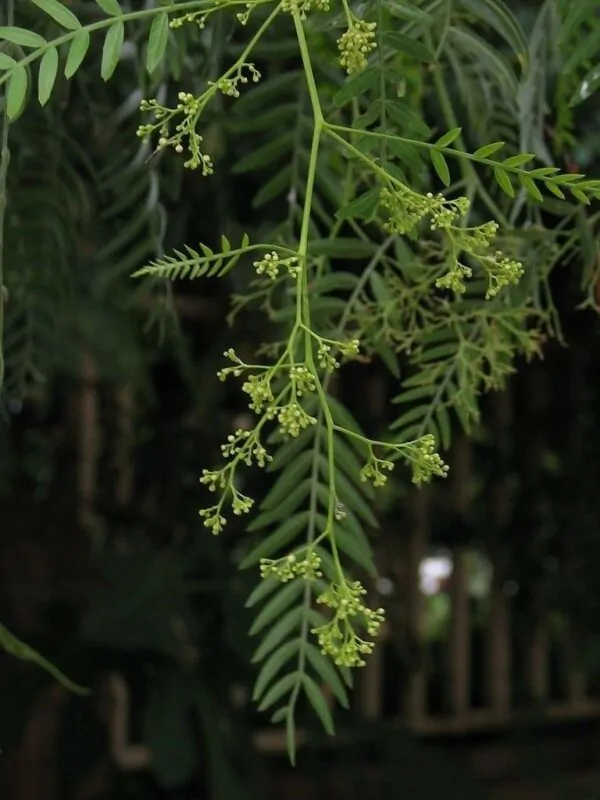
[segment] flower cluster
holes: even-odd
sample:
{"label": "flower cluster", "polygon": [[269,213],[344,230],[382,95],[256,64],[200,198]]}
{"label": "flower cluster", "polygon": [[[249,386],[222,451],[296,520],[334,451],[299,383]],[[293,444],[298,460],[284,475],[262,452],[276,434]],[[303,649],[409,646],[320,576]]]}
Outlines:
{"label": "flower cluster", "polygon": [[272,372],[268,371],[260,375],[253,375],[249,376],[242,386],[242,391],[246,393],[250,398],[249,408],[259,414],[266,408],[272,405],[274,401],[274,396],[271,387]]}
{"label": "flower cluster", "polygon": [[254,500],[251,498],[242,494],[233,488],[232,506],[232,510],[235,515],[239,516],[243,514],[249,513],[254,504]]}
{"label": "flower cluster", "polygon": [[444,229],[451,227],[456,220],[463,216],[469,211],[470,203],[467,197],[460,197],[448,200],[441,194],[434,195],[431,193],[427,193],[426,198],[431,204],[429,212],[431,216],[431,230]]}
{"label": "flower cluster", "polygon": [[201,29],[205,29],[206,22],[208,15],[205,11],[197,11],[195,12],[187,13],[179,17],[171,19],[169,23],[169,27],[174,30],[178,29],[184,26],[185,24],[194,23]]}
{"label": "flower cluster", "polygon": [[427,216],[431,216],[431,226],[432,230],[441,229],[448,229],[454,222],[468,211],[469,203],[467,198],[461,197],[451,200],[445,199],[442,194],[435,195],[431,192],[424,195],[418,193],[405,186],[397,185],[393,191],[388,188],[381,189],[380,198],[381,207],[390,215],[383,227],[389,233],[396,233],[402,235],[412,232],[417,225]]}
{"label": "flower cluster", "polygon": [[[239,429],[227,437],[227,442],[221,446],[222,455],[226,458],[239,457],[237,458],[248,466],[255,462],[260,468],[265,467],[267,462],[273,459],[261,443],[258,434],[256,430],[251,431]],[[219,474],[205,471],[204,474],[208,475]],[[205,483],[208,483],[211,490],[210,480],[201,480]],[[224,484],[220,486],[224,489]]]}
{"label": "flower cluster", "polygon": [[276,251],[265,254],[262,259],[253,262],[253,266],[255,267],[257,274],[261,275],[266,274],[270,279],[274,280],[278,277],[280,268],[286,268],[288,272],[293,278],[297,278],[300,272],[300,268],[297,256],[291,256],[282,259]]}
{"label": "flower cluster", "polygon": [[227,476],[225,470],[208,470],[204,469],[200,481],[202,484],[206,485],[210,492],[215,492],[219,489],[224,491],[227,486]]}
{"label": "flower cluster", "polygon": [[297,364],[290,367],[289,375],[294,391],[297,396],[301,396],[305,394],[314,392],[316,388],[315,376],[313,374],[305,365],[297,365]]}
{"label": "flower cluster", "polygon": [[460,248],[474,253],[487,251],[490,247],[496,237],[499,227],[498,223],[492,220],[475,227],[467,228],[461,228],[455,231],[459,241]]}
{"label": "flower cluster", "polygon": [[[200,510],[199,514],[204,520],[204,526],[210,529],[214,535],[221,533],[226,523],[226,519],[222,514],[222,508],[224,503],[225,495],[224,493],[218,504]],[[253,499],[242,494],[230,485],[232,495],[231,506],[234,515],[239,516],[250,512],[254,504]],[[215,473],[209,473],[205,472],[200,482],[208,484],[210,490],[215,491],[217,483],[213,482]],[[220,489],[222,488],[218,477],[217,480]]]}
{"label": "flower cluster", "polygon": [[488,253],[496,236],[499,227],[496,222],[491,221],[472,228],[452,228],[447,231],[452,242],[451,255],[453,262],[452,267],[447,274],[437,279],[436,284],[439,288],[449,289],[458,294],[465,293],[465,279],[472,277],[472,269],[458,260],[458,253],[462,251],[467,253],[480,264],[488,277],[488,288],[486,294],[486,300],[496,296],[505,286],[517,283],[523,274],[523,266],[520,261],[506,257],[499,249],[492,253]]}
{"label": "flower cluster", "polygon": [[236,98],[240,96],[238,84],[248,84],[249,78],[243,74],[244,67],[250,72],[251,80],[255,83],[260,82],[261,74],[253,63],[243,63],[238,67],[236,72],[233,77],[223,76],[216,82],[209,82],[208,85],[215,87],[225,95]]}
{"label": "flower cluster", "polygon": [[366,591],[359,581],[331,585],[318,597],[317,602],[328,607],[335,612],[333,618],[328,622],[312,630],[316,636],[323,653],[329,655],[337,666],[356,667],[363,666],[365,662],[362,656],[370,654],[374,646],[373,642],[363,640],[357,634],[353,624],[357,622],[360,626],[365,628],[369,636],[375,638],[378,634],[385,618],[383,608],[370,609],[362,602]]}
{"label": "flower cluster", "polygon": [[351,358],[358,355],[360,351],[360,341],[356,338],[345,341],[336,341],[319,337],[317,353],[317,362],[321,368],[330,371],[336,369],[341,365],[334,354],[336,350],[344,357]]}
{"label": "flower cluster", "polygon": [[321,562],[320,558],[315,552],[311,551],[302,559],[298,559],[297,555],[292,553],[285,557],[277,560],[267,559],[261,559],[260,564],[260,572],[262,578],[272,577],[281,582],[285,583],[297,577],[300,577],[305,580],[312,581],[323,576],[320,570]]}
{"label": "flower cluster", "polygon": [[472,269],[456,260],[452,269],[443,276],[436,280],[436,287],[443,289],[447,289],[457,294],[463,294],[466,290],[465,279],[472,277]]}
{"label": "flower cluster", "polygon": [[376,488],[383,487],[387,481],[388,476],[385,473],[385,471],[391,472],[394,466],[392,462],[387,460],[379,459],[371,452],[369,460],[365,466],[360,470],[360,480],[363,482],[371,481]]}
{"label": "flower cluster", "polygon": [[241,377],[243,370],[247,368],[247,365],[238,357],[233,348],[230,348],[222,354],[224,357],[234,362],[234,366],[223,368],[217,372],[217,376],[221,381],[225,381],[228,376],[232,375],[235,377]]}
{"label": "flower cluster", "polygon": [[336,343],[339,349],[341,354],[346,357],[352,357],[358,355],[360,351],[360,339],[354,338],[347,341],[341,342]]}
{"label": "flower cluster", "polygon": [[[192,169],[196,169],[200,167],[204,176],[211,175],[213,171],[213,164],[210,156],[202,152],[201,145],[204,138],[195,131],[200,116],[208,100],[206,94],[198,98],[189,93],[180,92],[178,96],[179,101],[174,110],[161,105],[154,99],[141,101],[139,110],[152,113],[156,122],[138,126],[137,135],[144,141],[148,141],[151,135],[158,132],[159,137],[156,149],[163,149],[172,146],[176,153],[183,153],[186,146],[190,156],[183,166]],[[182,118],[177,124],[173,134],[169,127],[175,118]]]}
{"label": "flower cluster", "polygon": [[283,0],[282,9],[290,13],[298,12],[301,20],[306,20],[308,14],[314,6],[317,10],[326,12],[330,10],[330,0]]}
{"label": "flower cluster", "polygon": [[413,483],[420,484],[429,482],[434,475],[445,478],[450,470],[436,451],[436,444],[435,437],[431,434],[426,434],[416,441],[401,445],[398,448],[410,462],[413,473]]}
{"label": "flower cluster", "polygon": [[231,494],[231,509],[234,515],[238,516],[250,512],[254,504],[253,499],[244,495],[235,487],[234,482],[236,467],[241,462],[249,466],[255,463],[260,467],[264,467],[272,458],[261,444],[258,427],[250,431],[239,429],[227,437],[227,441],[221,448],[223,456],[229,460],[228,464],[220,470],[203,470],[200,482],[206,486],[210,492],[219,492],[221,496],[217,504],[201,510],[200,514],[204,519],[204,525],[217,534],[221,532],[227,522],[222,512],[226,497]]}
{"label": "flower cluster", "polygon": [[501,253],[500,251],[496,251],[492,256],[480,258],[482,265],[488,274],[488,288],[486,292],[486,300],[495,297],[505,286],[517,284],[524,273],[524,268],[522,262],[508,257]]}
{"label": "flower cluster", "polygon": [[204,518],[204,526],[210,529],[215,536],[221,533],[226,523],[226,519],[221,514],[221,505],[213,506],[212,507],[200,510],[200,516]]}
{"label": "flower cluster", "polygon": [[292,401],[279,409],[277,416],[278,423],[283,434],[293,438],[297,437],[302,430],[317,423],[317,419],[306,412],[298,402]]}
{"label": "flower cluster", "polygon": [[317,355],[317,360],[320,367],[328,371],[332,371],[340,366],[339,362],[332,353],[332,349],[330,345],[325,343],[324,341],[320,341],[318,346]]}
{"label": "flower cluster", "polygon": [[375,35],[376,23],[354,18],[351,22],[349,29],[343,33],[338,42],[338,48],[340,52],[340,64],[348,74],[353,74],[367,67],[367,55],[376,48]]}

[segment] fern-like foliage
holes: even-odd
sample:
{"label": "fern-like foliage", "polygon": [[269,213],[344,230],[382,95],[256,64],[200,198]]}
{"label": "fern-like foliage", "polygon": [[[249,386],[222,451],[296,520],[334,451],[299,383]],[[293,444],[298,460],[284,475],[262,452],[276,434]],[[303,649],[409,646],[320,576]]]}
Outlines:
{"label": "fern-like foliage", "polygon": [[216,277],[221,277],[227,274],[238,262],[242,254],[249,252],[249,237],[245,234],[239,247],[231,250],[231,244],[226,237],[222,236],[221,244],[222,250],[216,255],[212,249],[205,245],[200,245],[201,253],[185,245],[185,252],[174,251],[174,255],[167,255],[138,271],[135,276],[151,275],[172,280],[181,278]]}
{"label": "fern-like foliage", "polygon": [[[170,152],[197,176],[209,179],[219,167],[212,124],[224,122],[230,135],[241,137],[231,170],[256,177],[255,210],[275,207],[275,222],[254,245],[245,237],[237,248],[224,235],[218,253],[207,245],[148,256],[145,234],[150,226],[157,245],[155,183],[134,182],[125,155],[99,174],[100,196],[117,193],[121,172],[131,176],[131,191],[113,199],[100,227],[103,242],[94,248],[94,290],[101,296],[114,293],[127,270],[156,280],[224,276],[243,258],[256,272],[245,297],[237,296],[233,317],[252,302],[266,310],[276,332],[253,364],[229,347],[219,379],[240,378],[256,424],[233,431],[222,447],[223,464],[201,474],[212,504],[200,511],[205,527],[217,535],[226,528],[228,513],[249,514],[255,501],[241,492],[240,471],[252,465],[268,469],[275,481],[247,530],[254,541],[242,567],[260,567],[261,581],[247,603],[258,611],[251,632],[262,637],[254,658],[261,665],[254,692],[260,706],[286,725],[290,755],[295,756],[296,709],[303,694],[329,733],[334,720],[320,687],[323,683],[345,705],[353,668],[362,666],[384,621],[384,610],[366,605],[362,574],[376,571],[365,531],[376,524],[369,487],[381,487],[398,461],[408,465],[416,485],[446,475],[448,469],[435,448],[450,446],[453,410],[467,430],[478,418],[478,394],[502,385],[517,355],[537,355],[542,333],[554,327],[554,309],[547,295],[548,277],[565,246],[562,222],[555,234],[544,231],[542,212],[600,198],[600,182],[553,167],[543,140],[543,104],[527,107],[542,83],[542,16],[531,40],[502,0],[405,3],[383,0],[359,8],[344,2],[332,9],[327,0],[237,3],[202,0],[127,11],[115,0],[96,0],[94,21],[84,23],[61,0],[29,0],[61,29],[59,35],[13,26],[0,27],[0,40],[10,49],[0,57],[0,85],[6,85],[6,115],[15,120],[23,110],[34,64],[39,104],[44,105],[55,90],[60,65],[70,81],[90,50],[91,34],[103,37],[98,72],[105,82],[116,72],[130,28],[143,29],[143,65],[151,76],[168,57],[170,36],[188,24],[203,31],[217,14],[245,31],[244,41],[217,36],[197,93],[178,87],[176,99],[166,90],[138,103],[145,120],[136,131],[143,145],[133,160]],[[396,400],[402,409],[386,442],[371,438],[331,395],[332,375],[349,359],[378,357],[398,379],[405,365],[410,369]],[[478,127],[463,133],[462,117],[497,95],[501,100]],[[111,224],[134,206],[144,207],[129,226],[111,237]],[[457,111],[446,78],[451,69],[468,100]],[[427,108],[436,107],[444,123],[434,130],[424,116]],[[486,43],[490,30],[502,44],[499,50]],[[499,139],[483,141],[491,130]]]}
{"label": "fern-like foliage", "polygon": [[6,365],[5,398],[22,398],[52,372],[64,351],[63,332],[68,313],[68,299],[73,288],[70,266],[75,258],[79,230],[87,225],[92,207],[90,190],[74,166],[63,158],[64,148],[68,142],[60,128],[48,129],[49,116],[38,113],[31,116],[23,143],[13,146],[12,168],[9,172],[7,190],[10,201],[6,215],[4,255],[5,259],[4,280],[7,292],[4,345]]}

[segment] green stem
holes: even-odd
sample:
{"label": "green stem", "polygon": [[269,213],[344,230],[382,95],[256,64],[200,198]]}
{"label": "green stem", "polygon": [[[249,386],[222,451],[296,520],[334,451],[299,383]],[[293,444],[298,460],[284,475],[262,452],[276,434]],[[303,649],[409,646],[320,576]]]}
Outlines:
{"label": "green stem", "polygon": [[[308,169],[305,198],[298,254],[306,262],[311,215],[314,188],[319,146],[324,124],[323,116],[307,44],[302,24],[298,12],[294,10],[293,17],[301,54],[314,120],[314,125]],[[306,263],[301,268],[306,279]]]}
{"label": "green stem", "polygon": [[404,186],[400,181],[392,176],[384,169],[380,167],[370,158],[363,153],[356,147],[337,133],[335,131],[338,129],[350,132],[352,129],[341,126],[330,125],[326,123],[324,130],[331,138],[343,147],[356,158],[367,164],[374,173],[380,176],[385,183],[394,183]]}
{"label": "green stem", "polygon": [[[377,0],[377,39],[378,59],[379,81],[379,94],[381,102],[380,121],[381,127],[385,130],[387,126],[386,99],[386,79],[383,58],[384,40],[383,33],[385,29],[385,23],[383,11],[383,4],[382,0]],[[379,160],[383,165],[387,165],[387,150],[385,146],[385,142],[381,140]]]}
{"label": "green stem", "polygon": [[[306,185],[306,193],[298,252],[301,268],[301,273],[298,284],[297,325],[304,330],[306,362],[316,378],[316,389],[320,404],[317,433],[315,439],[311,484],[316,487],[318,480],[318,466],[322,437],[325,432],[327,443],[329,496],[326,530],[330,545],[332,557],[342,584],[345,578],[334,534],[336,499],[334,433],[335,428],[326,393],[331,375],[327,375],[323,382],[319,379],[314,357],[310,325],[310,309],[308,279],[308,245],[312,203],[317,165],[319,145],[324,128],[324,121],[301,19],[296,11],[293,15],[314,117],[314,126]],[[293,718],[295,706],[299,695],[306,663],[306,646],[309,630],[308,613],[303,617],[300,635],[301,644],[298,656],[297,670],[298,678],[291,693],[288,708],[288,730],[293,730]],[[393,240],[391,236],[379,249],[365,271],[361,280],[355,289],[352,300],[356,299],[373,269]],[[315,541],[315,518],[317,498],[316,491],[312,491],[310,503],[311,514],[308,535],[308,547]],[[312,596],[311,586],[307,584],[302,602],[306,608],[310,607]],[[348,317],[346,312],[340,324],[341,329],[346,324]],[[294,756],[291,750],[292,761]]]}

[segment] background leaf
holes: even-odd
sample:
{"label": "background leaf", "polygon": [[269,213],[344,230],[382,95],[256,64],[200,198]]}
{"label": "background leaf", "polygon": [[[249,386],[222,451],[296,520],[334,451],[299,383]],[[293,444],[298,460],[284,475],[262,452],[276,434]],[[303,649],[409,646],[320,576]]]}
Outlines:
{"label": "background leaf", "polygon": [[0,40],[5,40],[23,47],[40,48],[45,47],[47,43],[43,37],[31,31],[18,27],[8,27],[0,26]]}
{"label": "background leaf", "polygon": [[117,0],[95,0],[98,6],[107,14],[113,16],[118,16],[123,13],[121,9]]}
{"label": "background leaf", "polygon": [[77,18],[67,7],[57,0],[29,0],[47,14],[58,23],[69,30],[76,30],[80,28],[81,24]]}
{"label": "background leaf", "polygon": [[18,64],[14,69],[8,84],[7,97],[7,111],[8,117],[12,120],[16,119],[24,108],[27,93],[28,83],[28,74],[26,68]]}
{"label": "background leaf", "polygon": [[451,181],[450,172],[446,161],[442,153],[434,149],[430,149],[430,155],[431,161],[438,176],[445,186],[449,186]]}
{"label": "background leaf", "polygon": [[101,68],[101,78],[106,81],[112,76],[120,58],[124,40],[124,25],[122,21],[118,21],[111,25],[107,32],[104,43],[103,48]]}
{"label": "background leaf", "polygon": [[169,28],[169,21],[168,14],[165,12],[157,15],[154,19],[150,29],[146,60],[146,66],[149,73],[152,74],[163,59],[165,53],[168,40]]}
{"label": "background leaf", "polygon": [[38,80],[38,99],[41,106],[45,105],[51,94],[57,76],[59,61],[58,52],[55,47],[50,47],[45,53],[40,62]]}
{"label": "background leaf", "polygon": [[90,45],[90,35],[87,30],[83,29],[72,39],[70,46],[65,66],[64,73],[67,78],[71,78],[77,71],[81,65]]}

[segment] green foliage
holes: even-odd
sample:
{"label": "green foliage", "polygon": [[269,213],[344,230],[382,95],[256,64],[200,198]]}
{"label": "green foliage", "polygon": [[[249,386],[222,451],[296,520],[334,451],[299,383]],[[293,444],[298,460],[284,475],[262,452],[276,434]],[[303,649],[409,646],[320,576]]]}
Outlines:
{"label": "green foliage", "polygon": [[[118,210],[133,209],[140,215],[118,236],[108,237],[96,253],[95,292],[111,294],[126,271],[155,279],[225,277],[236,265],[255,273],[235,299],[232,316],[257,303],[274,323],[274,339],[253,356],[229,347],[218,379],[240,378],[256,423],[234,430],[222,447],[221,465],[203,471],[201,481],[213,499],[201,512],[205,528],[218,535],[226,528],[229,514],[244,516],[256,502],[242,491],[244,470],[255,465],[274,477],[257,515],[247,526],[248,546],[241,568],[260,568],[260,582],[246,603],[256,614],[250,633],[260,638],[253,659],[258,666],[253,699],[279,723],[285,723],[291,759],[295,758],[296,707],[303,696],[329,734],[334,730],[333,715],[320,688],[327,686],[340,704],[347,705],[353,672],[372,651],[385,616],[363,584],[377,572],[366,532],[377,525],[372,496],[400,461],[418,486],[449,471],[436,449],[450,447],[453,412],[467,431],[478,421],[480,392],[501,387],[518,356],[537,356],[543,337],[555,330],[555,311],[547,288],[550,274],[574,239],[569,224],[582,206],[600,197],[600,182],[554,167],[543,137],[543,111],[530,103],[541,90],[542,41],[550,10],[562,19],[563,44],[584,19],[557,0],[544,5],[530,38],[502,0],[400,3],[380,0],[359,7],[342,0],[254,0],[245,4],[191,0],[126,11],[114,0],[98,0],[90,23],[58,0],[30,0],[50,27],[6,25],[0,29],[0,86],[5,86],[4,129],[25,110],[35,68],[38,105],[44,106],[59,92],[61,68],[66,81],[78,80],[96,36],[102,41],[96,70],[105,83],[117,73],[130,29],[145,52],[138,71],[152,76],[147,98],[135,102],[144,118],[137,131],[144,155],[168,153],[200,177],[215,181],[224,166],[211,151],[216,139],[208,135],[212,107],[228,110],[227,132],[242,151],[230,160],[234,174],[253,173],[261,182],[253,200],[255,210],[274,209],[275,224],[233,247],[224,232],[218,252],[204,243],[165,255],[144,236],[156,206],[141,201],[148,172],[136,168],[132,193],[114,200]],[[398,382],[398,417],[382,440],[366,433],[334,396],[333,375],[349,361],[380,358]],[[152,82],[166,70],[170,41],[188,28],[209,29],[225,16],[237,28],[235,43],[226,48],[227,68],[216,57],[199,92],[179,89],[170,103]],[[109,194],[114,178],[132,159],[126,147],[121,160],[113,143],[110,163],[101,169],[100,193]],[[434,104],[444,124],[432,131],[425,111]],[[572,56],[565,71],[576,75],[588,62]],[[485,118],[463,128],[458,117],[472,121],[483,104]],[[178,695],[170,711],[180,720],[182,703]],[[454,75],[459,98],[449,92]],[[553,214],[561,221],[545,228]],[[498,49],[486,37],[502,41]]]}
{"label": "green foliage", "polygon": [[89,690],[80,686],[69,679],[59,670],[31,647],[17,638],[4,626],[0,624],[0,647],[11,656],[18,659],[31,662],[47,672],[57,681],[67,689],[78,694],[87,694]]}

